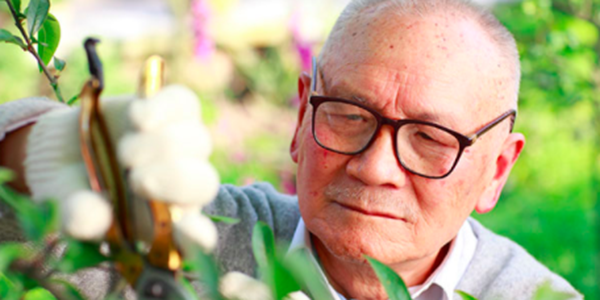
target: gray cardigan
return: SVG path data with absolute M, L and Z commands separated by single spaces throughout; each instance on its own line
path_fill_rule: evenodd
M 235 225 L 217 224 L 219 239 L 215 253 L 223 272 L 240 271 L 255 277 L 256 267 L 251 248 L 251 234 L 256 221 L 262 221 L 270 225 L 274 232 L 276 241 L 289 244 L 297 226 L 300 216 L 296 197 L 280 194 L 269 184 L 262 183 L 243 187 L 222 185 L 216 200 L 203 209 L 207 214 L 228 216 L 242 220 Z M 480 300 L 491 299 L 531 299 L 537 287 L 545 281 L 549 281 L 555 290 L 563 291 L 574 294 L 574 300 L 582 298 L 569 283 L 538 262 L 521 247 L 513 242 L 488 230 L 471 217 L 469 221 L 478 240 L 476 251 L 470 264 L 459 284 L 458 289 L 467 292 Z M 108 286 L 115 283 L 115 277 L 106 271 L 88 270 L 69 278 L 75 284 L 80 287 L 83 293 L 90 299 L 103 299 Z M 16 234 L 7 225 L 14 222 L 5 223 L 0 234 L 0 241 L 15 240 Z M 126 298 L 133 299 L 133 294 L 128 290 Z M 6 222 L 7 218 L 3 217 L 0 221 Z M 454 299 L 461 299 L 457 295 Z

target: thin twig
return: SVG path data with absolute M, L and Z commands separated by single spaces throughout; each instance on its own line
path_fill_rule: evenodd
M 43 72 L 48 79 L 58 99 L 62 103 L 64 103 L 64 100 L 60 91 L 58 87 L 57 77 L 52 75 L 44 63 L 39 56 L 37 52 L 34 48 L 30 38 L 28 36 L 20 21 L 20 19 L 12 4 L 10 0 L 5 0 L 8 6 L 15 21 L 15 24 L 21 33 L 27 45 L 27 51 L 31 53 L 35 58 Z

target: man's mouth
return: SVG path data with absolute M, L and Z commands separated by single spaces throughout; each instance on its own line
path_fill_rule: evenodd
M 377 211 L 373 211 L 365 209 L 358 207 L 348 205 L 337 202 L 333 202 L 344 208 L 355 212 L 370 216 L 383 218 L 395 220 L 400 220 L 405 221 L 404 219 L 387 213 Z

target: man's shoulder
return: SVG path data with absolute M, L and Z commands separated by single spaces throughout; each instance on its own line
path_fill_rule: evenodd
M 553 290 L 573 294 L 575 299 L 581 298 L 578 292 L 564 279 L 550 270 L 539 262 L 523 248 L 514 242 L 490 231 L 474 219 L 469 218 L 469 222 L 478 241 L 474 256 L 465 274 L 459 284 L 458 289 L 466 291 L 480 299 L 531 299 L 538 288 L 548 283 Z

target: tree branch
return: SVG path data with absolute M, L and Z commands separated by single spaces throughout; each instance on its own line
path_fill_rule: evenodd
M 58 99 L 61 103 L 65 103 L 60 90 L 58 87 L 57 77 L 53 76 L 48 69 L 39 56 L 36 50 L 34 49 L 33 44 L 22 25 L 19 17 L 12 4 L 10 0 L 5 0 L 15 21 L 15 25 L 19 30 L 25 41 L 27 46 L 27 51 L 31 53 L 35 58 L 43 72 L 48 79 Z

